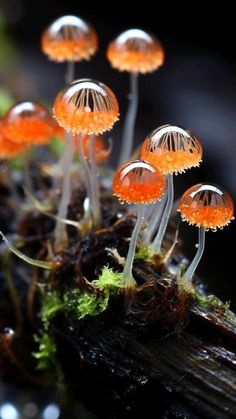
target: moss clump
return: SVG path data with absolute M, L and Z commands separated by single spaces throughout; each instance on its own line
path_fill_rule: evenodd
M 135 254 L 135 259 L 141 259 L 148 262 L 151 262 L 153 258 L 154 254 L 149 247 L 149 246 L 143 243 L 141 243 L 138 250 Z
M 56 346 L 53 340 L 49 335 L 49 334 L 45 332 L 39 335 L 35 335 L 34 338 L 35 341 L 38 345 L 38 351 L 33 353 L 34 358 L 36 358 L 38 362 L 37 363 L 37 369 L 51 371 L 55 363 Z
M 66 293 L 63 299 L 64 304 L 63 308 L 65 312 L 76 317 L 79 320 L 83 318 L 88 315 L 91 316 L 95 316 L 99 314 L 107 308 L 108 302 L 108 295 L 97 296 L 95 293 L 91 293 L 83 292 L 82 294 L 80 290 L 75 289 Z
M 124 278 L 123 277 L 122 273 L 115 272 L 111 269 L 106 266 L 103 269 L 101 274 L 98 279 L 93 281 L 92 284 L 96 286 L 98 289 L 109 293 L 114 291 L 124 286 L 122 278 Z
M 219 311 L 228 319 L 232 319 L 233 315 L 233 314 L 230 309 L 230 302 L 223 303 L 221 300 L 216 297 L 217 296 L 211 295 L 205 296 L 199 293 L 196 288 L 192 288 L 190 292 L 194 300 L 200 307 L 213 310 L 214 311 Z

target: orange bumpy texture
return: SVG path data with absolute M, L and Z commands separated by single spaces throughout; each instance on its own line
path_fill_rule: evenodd
M 118 120 L 119 112 L 118 104 L 115 96 L 109 88 L 103 84 L 92 80 L 81 79 L 74 82 L 68 86 L 56 97 L 53 108 L 54 116 L 60 126 L 61 126 L 66 130 L 75 134 L 81 133 L 90 135 L 95 134 L 97 135 L 111 129 L 116 121 Z
M 25 152 L 28 147 L 27 145 L 18 143 L 15 143 L 11 141 L 3 135 L 2 130 L 2 124 L 0 120 L 0 158 L 3 159 L 7 159 L 15 157 Z
M 165 187 L 165 179 L 162 173 L 150 164 L 139 160 L 130 161 L 122 165 L 117 171 L 114 177 L 113 184 L 113 192 L 120 200 L 129 203 L 139 203 L 144 204 L 153 202 L 161 198 L 164 193 Z
M 183 220 L 189 222 L 189 224 L 198 226 L 199 227 L 203 227 L 207 230 L 209 229 L 216 230 L 217 228 L 221 228 L 228 224 L 233 219 L 234 205 L 231 196 L 217 186 L 209 184 L 198 184 L 188 189 L 181 198 L 178 211 L 179 211 Z
M 164 52 L 160 43 L 156 38 L 145 32 L 137 29 L 133 29 L 123 33 L 110 44 L 107 51 L 107 57 L 112 67 L 116 68 L 120 71 L 126 71 L 136 73 L 146 73 L 151 72 L 159 68 L 164 63 Z
M 90 24 L 79 18 L 74 16 L 65 16 L 58 19 L 54 22 L 43 32 L 41 40 L 41 46 L 42 50 L 51 60 L 59 62 L 89 60 L 96 51 L 98 46 L 98 41 L 96 33 Z
M 192 167 L 197 167 L 201 161 L 202 157 L 202 147 L 200 141 L 193 135 L 182 129 L 178 132 L 179 127 L 169 126 L 165 126 L 159 128 L 151 133 L 145 140 L 141 149 L 141 157 L 142 159 L 151 163 L 158 168 L 165 174 L 170 173 L 181 173 Z
M 53 126 L 52 119 L 50 115 L 46 109 L 41 105 L 36 103 L 30 102 L 21 102 L 11 108 L 4 116 L 2 120 L 2 131 L 4 135 L 12 141 L 18 143 L 36 145 L 40 145 L 48 143 L 51 138 L 53 134 Z

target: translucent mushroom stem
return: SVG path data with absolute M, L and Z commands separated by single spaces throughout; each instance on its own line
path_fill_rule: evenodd
M 123 133 L 122 140 L 121 152 L 118 166 L 120 166 L 126 161 L 130 158 L 133 146 L 134 131 L 137 112 L 138 106 L 138 73 L 130 73 L 130 88 L 129 101 L 129 105 L 125 120 Z
M 83 181 L 85 185 L 86 190 L 89 201 L 89 212 L 91 212 L 92 198 L 91 186 L 90 177 L 90 171 L 87 159 L 85 156 L 83 148 L 82 133 L 80 133 L 78 139 L 78 153 L 80 165 L 80 172 L 82 176 Z
M 99 189 L 97 173 L 97 168 L 95 151 L 94 144 L 95 139 L 95 135 L 91 135 L 89 139 L 89 148 L 90 166 L 91 170 L 90 171 L 91 193 L 91 207 L 93 219 L 93 223 L 95 228 L 99 228 L 101 225 L 101 208 L 99 196 Z
M 23 253 L 12 244 L 10 243 L 4 234 L 0 231 L 0 235 L 7 246 L 11 252 L 24 261 L 29 264 L 35 266 L 45 269 L 49 269 L 49 270 L 53 268 L 53 263 L 49 261 L 45 261 L 34 259 L 33 259 L 29 257 Z
M 205 229 L 202 227 L 200 227 L 198 233 L 198 246 L 197 244 L 198 249 L 196 253 L 194 258 L 182 278 L 183 281 L 192 280 L 192 278 L 199 263 L 203 254 L 203 253 L 205 246 Z
M 73 61 L 67 61 L 67 66 L 65 78 L 66 83 L 69 83 L 73 81 L 74 80 L 75 72 L 75 62 Z
M 143 220 L 143 207 L 140 203 L 140 205 L 137 205 L 137 220 L 131 237 L 130 242 L 129 248 L 123 272 L 123 280 L 125 284 L 126 288 L 135 288 L 136 286 L 136 282 L 132 274 L 133 262 L 135 253 L 136 245 L 139 233 L 142 226 Z
M 148 225 L 144 233 L 144 242 L 149 245 L 155 232 L 158 228 L 160 224 L 162 215 L 166 204 L 167 194 L 165 193 L 161 200 L 162 201 L 157 201 L 154 205 L 154 207 L 150 216 L 149 215 L 149 220 Z
M 168 173 L 166 176 L 167 186 L 167 200 L 166 204 L 160 224 L 157 234 L 154 240 L 151 245 L 151 249 L 154 253 L 158 254 L 161 252 L 161 248 L 163 240 L 165 234 L 169 219 L 173 203 L 174 196 L 173 175 L 172 173 Z
M 63 160 L 63 169 L 62 188 L 62 192 L 58 210 L 57 217 L 58 218 L 55 229 L 55 250 L 58 251 L 67 245 L 68 240 L 66 228 L 66 225 L 58 219 L 66 219 L 68 206 L 70 202 L 71 192 L 71 177 L 70 173 L 73 160 L 73 135 L 70 133 L 66 133 L 66 144 L 64 152 L 66 157 Z

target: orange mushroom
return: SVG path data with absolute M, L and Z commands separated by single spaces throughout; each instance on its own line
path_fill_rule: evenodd
M 152 250 L 156 253 L 160 253 L 162 244 L 169 218 L 173 203 L 174 194 L 173 179 L 173 173 L 177 174 L 181 173 L 190 168 L 198 166 L 202 159 L 202 147 L 198 138 L 189 131 L 178 126 L 165 125 L 151 132 L 145 139 L 141 149 L 141 157 L 142 159 L 151 163 L 162 171 L 167 176 L 167 202 L 157 234 L 151 245 Z M 154 220 L 151 220 L 150 224 L 152 224 Z
M 13 142 L 6 137 L 5 136 L 2 131 L 2 121 L 0 121 L 0 158 L 3 159 L 10 159 L 19 155 L 23 153 L 27 150 L 28 146 L 29 145 L 25 144 Z
M 216 231 L 218 227 L 221 229 L 233 220 L 234 206 L 233 201 L 230 195 L 220 187 L 209 183 L 204 184 L 198 184 L 188 189 L 183 195 L 180 201 L 178 210 L 180 213 L 183 220 L 186 221 L 191 225 L 196 225 L 199 229 L 199 236 L 198 249 L 194 258 L 184 275 L 182 279 L 185 281 L 187 280 L 191 280 L 202 256 L 205 244 L 205 231 L 210 230 Z
M 112 67 L 120 71 L 126 71 L 130 73 L 130 93 L 129 97 L 130 101 L 125 121 L 122 139 L 122 144 L 119 162 L 119 165 L 126 161 L 130 158 L 132 150 L 135 124 L 138 106 L 138 74 L 145 74 L 158 69 L 164 63 L 164 51 L 162 46 L 158 40 L 152 35 L 140 29 L 130 29 L 122 33 L 113 41 L 109 45 L 107 51 L 107 57 Z
M 163 196 L 165 188 L 165 179 L 163 174 L 156 168 L 152 165 L 142 160 L 133 160 L 135 161 L 130 161 L 122 165 L 117 171 L 114 177 L 113 184 L 113 193 L 123 202 L 137 204 L 137 221 L 131 237 L 129 248 L 123 273 L 123 278 L 126 288 L 129 289 L 135 288 L 136 284 L 132 274 L 133 261 L 134 257 L 137 239 L 143 222 L 143 204 L 148 204 L 157 201 Z
M 48 143 L 52 137 L 53 133 L 53 122 L 49 113 L 45 107 L 35 102 L 27 101 L 20 102 L 12 106 L 4 115 L 2 119 L 2 132 L 4 136 L 13 142 L 28 145 L 42 145 Z
M 120 71 L 126 71 L 132 73 L 140 73 L 144 74 L 155 71 L 157 69 L 164 63 L 164 51 L 162 46 L 157 38 L 150 34 L 140 29 L 129 29 L 122 33 L 113 41 L 109 44 L 107 52 L 107 57 L 112 67 Z
M 119 112 L 118 104 L 115 96 L 111 90 L 104 84 L 90 79 L 79 79 L 68 85 L 58 94 L 54 102 L 53 110 L 55 118 L 61 127 L 75 135 L 81 133 L 90 135 L 95 134 L 97 135 L 109 130 L 113 127 L 114 123 L 118 120 Z
M 74 135 L 79 134 L 78 147 L 81 168 L 87 191 L 94 226 L 98 228 L 101 224 L 101 212 L 99 198 L 99 190 L 97 182 L 96 163 L 94 148 L 94 136 L 102 133 L 105 131 L 110 130 L 118 119 L 119 113 L 118 103 L 114 94 L 105 84 L 89 79 L 79 79 L 66 86 L 56 97 L 53 108 L 54 116 L 58 124 L 68 132 Z M 90 169 L 86 160 L 81 139 L 83 135 L 90 135 Z M 63 212 L 67 209 L 62 191 L 61 206 L 63 203 Z M 67 166 L 64 172 L 64 177 L 69 176 L 68 171 L 70 166 L 67 161 Z M 66 213 L 60 213 L 60 218 L 65 218 Z M 68 194 L 65 190 L 66 199 L 68 200 Z M 65 186 L 68 190 L 68 181 Z M 57 238 L 62 233 L 58 233 Z
M 95 31 L 91 24 L 80 18 L 72 15 L 67 15 L 57 19 L 50 24 L 42 34 L 41 43 L 42 51 L 47 55 L 50 60 L 59 62 L 89 60 L 96 51 L 98 47 L 98 39 Z
M 71 15 L 67 15 L 57 19 L 50 24 L 43 33 L 41 39 L 41 47 L 43 52 L 47 55 L 50 60 L 58 62 L 68 62 L 68 68 L 66 76 L 66 82 L 71 82 L 74 78 L 74 63 L 83 60 L 89 60 L 96 51 L 98 47 L 98 40 L 97 35 L 93 27 L 86 21 L 78 17 Z

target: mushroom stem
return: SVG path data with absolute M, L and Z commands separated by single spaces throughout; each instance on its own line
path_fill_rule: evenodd
M 142 204 L 138 204 L 140 205 L 137 205 L 137 220 L 131 237 L 130 242 L 128 253 L 126 259 L 125 266 L 123 272 L 123 280 L 127 289 L 136 288 L 136 282 L 132 274 L 133 263 L 135 252 L 137 240 L 143 221 L 143 208 Z
M 29 257 L 23 253 L 12 244 L 10 243 L 4 234 L 0 231 L 0 235 L 8 248 L 11 252 L 24 261 L 29 264 L 35 266 L 45 269 L 49 269 L 47 270 L 53 269 L 53 263 L 49 261 L 46 261 L 34 259 Z
M 31 156 L 30 153 L 30 147 L 25 153 L 24 155 L 23 166 L 24 175 L 26 187 L 30 192 L 32 195 L 33 193 L 33 184 L 31 176 L 30 167 Z
M 90 178 L 90 172 L 87 160 L 84 154 L 83 146 L 83 142 L 82 133 L 80 133 L 78 139 L 78 153 L 81 171 L 81 173 L 85 186 L 89 200 L 89 207 L 91 213 L 92 199 L 91 185 Z
M 66 228 L 66 225 L 58 220 L 66 218 L 68 206 L 70 202 L 71 192 L 71 180 L 70 171 L 73 160 L 73 137 L 71 133 L 66 133 L 66 146 L 64 151 L 65 157 L 63 160 L 63 171 L 62 188 L 62 192 L 58 210 L 57 217 L 58 218 L 55 229 L 55 248 L 57 252 L 67 245 L 68 240 Z
M 162 201 L 158 201 L 154 204 L 154 208 L 152 208 L 152 212 L 149 217 L 149 220 L 148 225 L 145 231 L 144 232 L 144 242 L 148 244 L 150 244 L 152 238 L 155 232 L 158 228 L 160 224 L 164 209 L 166 204 L 167 194 L 165 193 L 161 200 Z
M 95 228 L 99 228 L 101 225 L 101 209 L 99 197 L 99 188 L 97 176 L 97 169 L 95 151 L 94 147 L 95 135 L 91 135 L 89 139 L 89 149 L 90 165 L 91 169 L 90 171 L 91 193 L 91 207 L 93 219 L 93 223 Z
M 130 73 L 130 85 L 129 104 L 128 109 L 125 120 L 123 133 L 122 138 L 122 144 L 120 156 L 118 166 L 121 166 L 125 161 L 129 160 L 132 151 L 134 134 L 134 129 L 138 106 L 138 73 Z
M 68 83 L 72 82 L 74 80 L 75 70 L 75 62 L 73 61 L 67 61 L 67 66 L 65 78 L 65 82 Z
M 205 246 L 205 228 L 201 227 L 199 227 L 198 236 L 198 243 L 197 247 L 198 249 L 193 260 L 192 261 L 184 275 L 183 275 L 182 279 L 185 283 L 188 280 L 192 280 L 192 278 L 197 267 L 201 259 Z
M 170 215 L 173 203 L 174 195 L 173 177 L 173 173 L 169 173 L 166 175 L 167 185 L 167 200 L 166 204 L 161 221 L 158 232 L 154 240 L 151 245 L 151 250 L 155 253 L 160 253 L 163 240 L 166 230 Z

